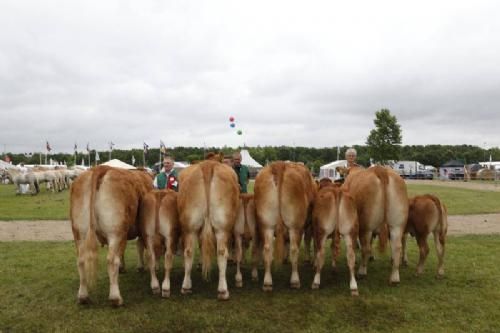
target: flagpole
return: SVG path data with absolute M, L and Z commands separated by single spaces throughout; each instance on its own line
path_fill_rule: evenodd
M 146 167 L 145 160 L 145 153 L 143 148 L 143 167 Z

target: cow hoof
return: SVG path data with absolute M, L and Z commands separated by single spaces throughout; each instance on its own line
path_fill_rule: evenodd
M 313 283 L 312 285 L 312 289 L 315 290 L 319 289 L 319 287 L 320 285 L 316 283 Z
M 225 291 L 221 291 L 223 292 L 219 291 L 218 294 L 218 300 L 225 301 L 229 300 L 230 296 L 229 298 L 229 291 L 227 290 Z
M 181 290 L 181 294 L 186 295 L 192 294 L 192 289 L 188 289 L 182 288 Z
M 400 283 L 400 281 L 391 281 L 388 283 L 392 286 L 398 286 Z
M 82 305 L 87 305 L 91 303 L 91 301 L 89 297 L 78 297 L 78 303 Z
M 359 294 L 358 290 L 351 290 L 351 296 L 356 297 L 360 296 L 359 295 Z
M 252 276 L 252 278 L 251 278 L 253 282 L 258 282 L 258 276 Z
M 272 285 L 263 285 L 263 288 L 262 288 L 264 292 L 272 292 L 273 288 Z
M 435 276 L 437 277 L 435 278 L 440 280 L 445 278 L 445 277 L 444 273 L 440 274 L 439 273 Z
M 300 282 L 291 282 L 290 285 L 291 288 L 294 289 L 300 289 Z
M 152 288 L 152 292 L 155 296 L 156 295 L 160 294 L 160 288 L 158 287 L 154 288 Z
M 117 298 L 119 299 L 110 299 L 111 305 L 116 308 L 116 307 L 120 307 L 123 306 L 124 302 L 123 304 L 123 299 L 121 298 Z
M 362 280 L 366 278 L 367 276 L 367 274 L 360 274 L 358 273 L 356 277 L 357 279 Z
M 243 286 L 243 282 L 241 281 L 237 281 L 236 280 L 235 285 L 237 288 L 242 288 Z
M 170 290 L 162 290 L 162 295 L 161 293 L 162 298 L 169 298 L 170 296 Z

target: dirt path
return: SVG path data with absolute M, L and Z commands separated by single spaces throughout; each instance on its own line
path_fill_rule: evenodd
M 0 241 L 65 241 L 73 239 L 70 222 L 68 221 L 0 221 Z M 482 214 L 480 215 L 452 215 L 448 217 L 449 222 L 448 235 L 478 234 L 500 234 L 500 214 Z
M 428 180 L 411 180 L 407 179 L 406 182 L 408 184 L 421 184 L 437 186 L 442 186 L 449 187 L 470 189 L 474 190 L 493 191 L 500 191 L 500 183 L 494 182 L 468 182 L 460 181 Z

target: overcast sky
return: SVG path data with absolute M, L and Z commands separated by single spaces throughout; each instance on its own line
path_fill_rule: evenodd
M 500 144 L 500 1 L 268 1 L 101 1 L 1 0 L 0 5 L 0 149 L 15 152 L 42 151 L 47 139 L 55 152 L 72 151 L 75 141 L 81 151 L 89 141 L 92 149 L 106 150 L 109 141 L 113 141 L 118 149 L 141 148 L 144 141 L 155 148 L 162 139 L 168 146 L 188 146 L 289 145 L 319 147 L 364 144 L 373 124 L 375 111 L 387 107 L 402 126 L 403 144 L 470 144 L 489 148 Z M 236 129 L 229 128 L 229 116 L 235 116 Z M 235 134 L 240 128 L 244 135 Z

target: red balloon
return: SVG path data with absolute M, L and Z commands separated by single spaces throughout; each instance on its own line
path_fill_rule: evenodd
M 229 118 L 230 122 L 234 122 L 234 117 L 232 116 Z

